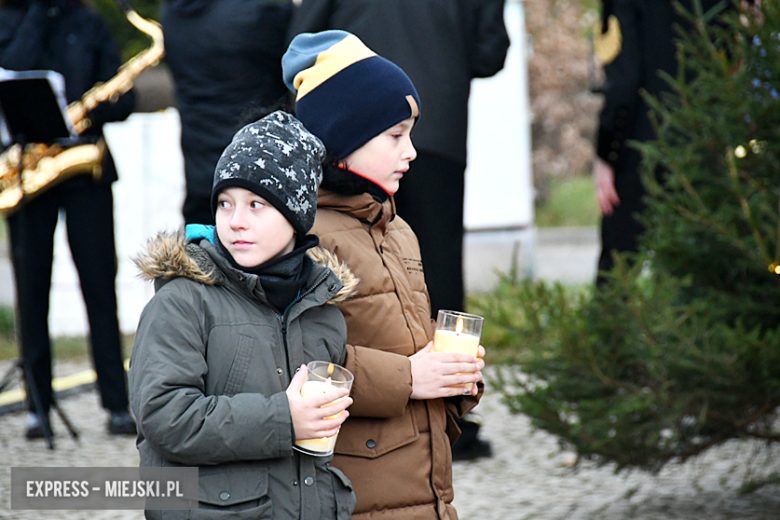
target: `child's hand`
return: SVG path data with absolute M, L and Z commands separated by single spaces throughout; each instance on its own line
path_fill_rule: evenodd
M 348 395 L 349 391 L 345 389 L 334 387 L 326 393 L 310 397 L 301 397 L 301 389 L 306 379 L 306 366 L 302 365 L 300 370 L 296 373 L 286 391 L 290 409 L 296 440 L 331 437 L 337 433 L 341 425 L 350 414 L 345 409 L 352 404 L 352 399 Z
M 480 347 L 478 357 L 457 353 L 431 352 L 432 341 L 425 347 L 410 357 L 412 368 L 412 399 L 428 399 L 464 395 L 476 395 L 477 389 L 475 384 L 470 391 L 454 385 L 461 385 L 467 383 L 475 383 L 482 380 L 481 370 L 485 367 L 485 363 L 481 358 L 484 354 L 484 348 Z
M 477 357 L 482 364 L 483 369 L 485 365 L 484 359 L 486 352 L 483 346 L 479 345 L 477 353 Z M 472 384 L 470 395 L 476 397 L 479 391 L 479 390 L 476 384 Z M 481 368 L 480 370 L 480 380 L 481 378 Z

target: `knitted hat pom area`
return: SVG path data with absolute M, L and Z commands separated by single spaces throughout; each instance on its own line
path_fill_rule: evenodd
M 302 33 L 293 39 L 282 59 L 283 76 L 285 83 L 295 96 L 296 115 L 306 128 L 321 140 L 328 152 L 341 159 L 346 157 L 382 132 L 409 118 L 418 118 L 420 114 L 420 98 L 413 84 L 405 72 L 391 61 L 377 55 L 356 36 L 346 31 L 330 30 L 317 33 Z

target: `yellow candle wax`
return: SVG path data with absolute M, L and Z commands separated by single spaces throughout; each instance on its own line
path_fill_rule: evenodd
M 432 352 L 452 352 L 468 354 L 476 357 L 478 352 L 480 337 L 454 331 L 442 330 L 437 330 L 434 336 Z M 470 390 L 474 384 L 471 383 L 461 385 L 457 385 Z
M 476 357 L 478 350 L 480 337 L 463 333 L 458 334 L 454 331 L 436 330 L 434 337 L 433 352 L 454 352 L 468 354 Z

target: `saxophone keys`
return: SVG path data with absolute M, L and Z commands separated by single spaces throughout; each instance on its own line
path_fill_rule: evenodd
M 19 204 L 23 196 L 23 192 L 20 184 L 17 183 L 13 186 L 5 188 L 0 192 L 0 215 L 9 215 Z
M 41 157 L 34 169 L 25 169 L 22 175 L 22 189 L 24 193 L 29 194 L 35 193 L 47 185 L 57 177 L 56 159 L 52 157 Z

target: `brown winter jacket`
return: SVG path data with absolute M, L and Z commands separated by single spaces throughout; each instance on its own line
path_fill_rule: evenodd
M 354 399 L 349 418 L 340 429 L 333 465 L 346 473 L 352 481 L 358 502 L 352 519 L 458 519 L 452 503 L 453 499 L 451 445 L 460 433 L 452 416 L 461 416 L 477 404 L 479 398 L 465 397 L 421 401 L 410 399 L 412 384 L 410 356 L 424 347 L 432 339 L 433 327 L 418 242 L 413 230 L 396 214 L 392 197 L 382 204 L 368 194 L 344 196 L 320 190 L 317 215 L 312 232 L 320 237 L 321 246 L 335 253 L 360 279 L 356 293 L 338 305 L 346 320 L 348 332 L 346 366 L 355 376 L 351 395 Z

